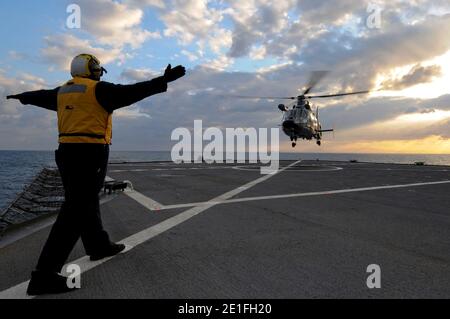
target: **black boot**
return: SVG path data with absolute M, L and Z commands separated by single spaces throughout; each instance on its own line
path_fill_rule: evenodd
M 27 294 L 32 296 L 48 294 L 54 294 L 65 293 L 73 291 L 78 288 L 69 288 L 67 284 L 67 278 L 57 273 L 40 271 L 33 271 L 27 290 Z
M 118 254 L 123 251 L 126 247 L 124 244 L 111 244 L 108 248 L 102 251 L 90 255 L 90 260 L 92 261 L 96 261 L 105 258 L 117 255 Z

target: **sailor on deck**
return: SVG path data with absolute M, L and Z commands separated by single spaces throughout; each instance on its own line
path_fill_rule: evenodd
M 169 65 L 163 76 L 151 80 L 130 85 L 117 85 L 99 80 L 106 71 L 95 56 L 83 53 L 74 58 L 71 65 L 71 74 L 73 78 L 60 87 L 50 90 L 33 91 L 6 97 L 10 99 L 17 99 L 23 104 L 31 104 L 57 112 L 59 135 L 59 147 L 54 156 L 63 182 L 65 193 L 65 201 L 43 249 L 36 268 L 33 272 L 27 291 L 28 295 L 36 295 L 67 292 L 74 289 L 67 286 L 67 279 L 59 274 L 75 244 L 81 236 L 86 253 L 93 261 L 116 255 L 125 249 L 125 245 L 112 243 L 102 224 L 98 195 L 103 185 L 106 174 L 109 154 L 109 148 L 112 138 L 112 114 L 116 109 L 128 106 L 152 95 L 167 91 L 167 84 L 185 75 L 185 68 L 181 66 L 173 68 Z

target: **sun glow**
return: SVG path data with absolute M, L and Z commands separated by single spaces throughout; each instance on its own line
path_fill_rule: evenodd
M 408 65 L 392 69 L 390 72 L 378 75 L 376 82 L 376 90 L 380 90 L 382 91 L 372 93 L 372 97 L 385 96 L 395 96 L 412 98 L 427 99 L 435 98 L 445 94 L 450 94 L 450 51 L 441 56 L 421 63 L 422 66 L 426 66 L 437 65 L 441 67 L 442 74 L 439 76 L 434 78 L 431 82 L 418 84 L 404 89 L 398 90 L 381 90 L 382 87 L 382 83 L 390 79 L 398 79 L 407 74 L 415 64 Z
M 413 154 L 450 154 L 450 140 L 439 136 L 434 135 L 421 139 L 405 139 L 391 140 L 369 141 L 362 141 L 341 145 L 340 150 L 342 152 L 359 152 L 364 149 L 364 153 L 378 153 Z
M 431 110 L 431 111 L 424 113 L 415 112 L 417 113 L 404 114 L 388 120 L 371 123 L 371 124 L 341 131 L 342 137 L 349 140 L 375 140 L 379 137 L 389 136 L 392 140 L 410 135 L 419 134 L 428 135 L 434 131 L 429 128 L 444 123 L 450 118 L 450 111 L 444 110 Z
M 433 135 L 420 139 L 404 139 L 382 140 L 363 140 L 353 141 L 328 139 L 320 148 L 312 142 L 302 142 L 297 146 L 300 147 L 302 152 L 309 152 L 318 153 L 322 152 L 329 153 L 366 153 L 381 154 L 379 153 L 390 154 L 450 154 L 450 139 L 435 135 Z M 290 142 L 285 142 L 280 144 L 280 152 L 298 152 L 298 149 L 292 149 Z
M 440 110 L 434 110 L 424 113 L 414 113 L 402 115 L 393 120 L 394 122 L 398 123 L 411 124 L 415 124 L 419 123 L 426 124 L 443 121 L 450 118 L 450 111 Z

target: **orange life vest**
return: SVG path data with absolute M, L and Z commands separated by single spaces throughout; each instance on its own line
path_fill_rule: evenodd
M 57 107 L 59 138 L 59 143 L 80 143 L 103 144 L 111 144 L 112 136 L 112 113 L 108 113 L 97 101 L 95 93 L 95 89 L 98 82 L 91 79 L 76 77 L 69 81 L 59 89 L 57 97 Z

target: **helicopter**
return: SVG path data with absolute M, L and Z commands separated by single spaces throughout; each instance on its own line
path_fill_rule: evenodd
M 329 71 L 315 71 L 311 73 L 309 81 L 302 95 L 291 97 L 266 97 L 244 96 L 235 96 L 241 98 L 275 100 L 287 99 L 285 100 L 294 100 L 294 102 L 287 106 L 284 104 L 279 104 L 278 109 L 283 112 L 283 115 L 281 125 L 283 131 L 290 139 L 292 143 L 292 147 L 295 147 L 298 139 L 303 139 L 310 140 L 315 139 L 318 146 L 321 146 L 322 133 L 327 132 L 333 132 L 335 129 L 322 129 L 321 123 L 319 121 L 319 107 L 316 107 L 315 112 L 314 112 L 309 100 L 319 98 L 327 98 L 369 93 L 371 91 L 362 91 L 323 95 L 308 95 L 311 91 L 328 72 Z

